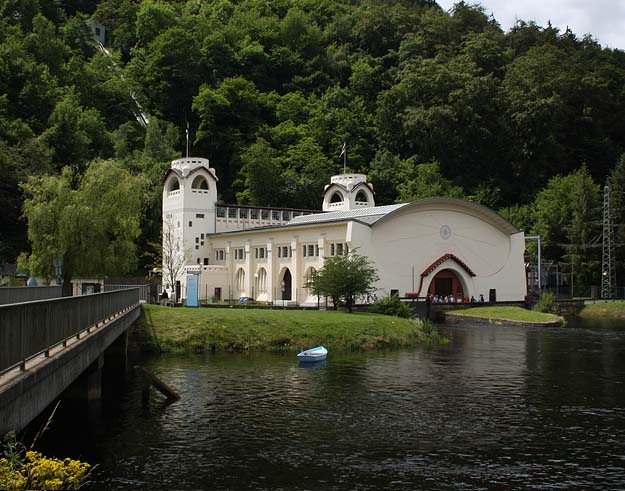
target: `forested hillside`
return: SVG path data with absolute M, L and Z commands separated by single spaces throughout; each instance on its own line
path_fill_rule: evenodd
M 72 166 L 78 176 L 96 159 L 115 159 L 133 173 L 144 174 L 150 183 L 142 225 L 141 243 L 158 242 L 160 230 L 160 177 L 169 160 L 185 153 L 185 128 L 189 125 L 192 155 L 209 157 L 220 179 L 221 198 L 226 202 L 319 208 L 321 191 L 331 175 L 343 170 L 338 152 L 347 140 L 349 170 L 366 173 L 376 188 L 378 205 L 436 195 L 463 196 L 502 211 L 518 226 L 544 237 L 547 256 L 576 263 L 581 282 L 592 283 L 597 267 L 601 187 L 625 150 L 625 51 L 604 49 L 591 37 L 520 21 L 507 33 L 479 7 L 460 2 L 448 13 L 431 0 L 350 0 L 195 0 L 181 1 L 127 0 L 0 0 L 0 260 L 11 261 L 27 247 L 24 223 L 19 220 L 23 198 L 19 184 L 32 174 L 59 174 L 63 166 Z M 92 17 L 107 27 L 107 54 L 98 48 L 85 21 Z M 616 189 L 625 190 L 624 161 L 614 176 Z M 135 118 L 142 110 L 149 119 L 146 127 Z M 625 208 L 618 205 L 617 214 L 621 223 Z

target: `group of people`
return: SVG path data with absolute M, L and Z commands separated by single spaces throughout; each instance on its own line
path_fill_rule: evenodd
M 442 295 L 434 294 L 436 295 L 429 294 L 428 299 L 430 303 L 484 303 L 485 301 L 483 294 L 479 294 L 479 299 L 477 299 L 473 296 L 469 297 L 456 296 L 452 295 Z

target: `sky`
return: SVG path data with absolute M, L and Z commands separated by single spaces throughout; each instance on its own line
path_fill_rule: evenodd
M 505 32 L 514 25 L 516 19 L 527 21 L 534 21 L 539 25 L 546 26 L 549 20 L 554 27 L 560 28 L 561 32 L 565 32 L 567 25 L 580 39 L 585 33 L 590 33 L 602 46 L 625 50 L 625 0 L 470 0 L 466 3 L 480 3 L 485 9 L 488 14 L 492 13 Z M 437 0 L 441 7 L 448 11 L 453 5 L 455 0 Z

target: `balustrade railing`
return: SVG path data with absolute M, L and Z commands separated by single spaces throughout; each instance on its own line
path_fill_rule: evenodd
M 79 338 L 84 333 L 115 317 L 139 304 L 140 294 L 139 288 L 128 289 L 96 294 L 6 305 L 0 305 L 0 374 L 19 365 L 21 370 L 25 370 L 27 361 L 40 354 L 48 356 L 51 349 L 61 344 L 66 345 L 67 341 L 74 337 Z

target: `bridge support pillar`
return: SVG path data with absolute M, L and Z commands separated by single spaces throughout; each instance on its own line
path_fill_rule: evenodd
M 100 355 L 70 386 L 67 390 L 67 397 L 74 400 L 81 401 L 92 401 L 101 399 L 102 395 L 102 368 L 104 364 L 104 356 Z
M 126 330 L 108 347 L 104 354 L 105 355 L 107 370 L 112 369 L 124 373 L 128 370 L 128 342 L 129 338 L 128 334 L 128 330 Z

